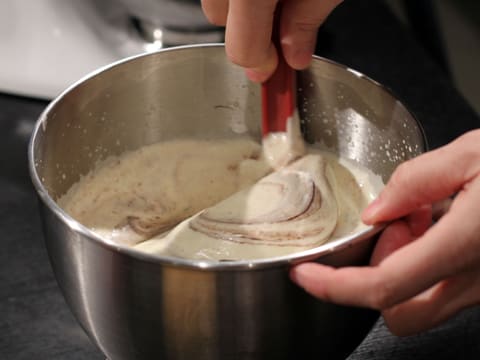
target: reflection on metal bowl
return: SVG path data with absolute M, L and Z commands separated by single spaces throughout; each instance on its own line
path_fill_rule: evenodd
M 157 44 L 160 48 L 168 46 L 215 42 L 223 42 L 224 34 L 223 28 L 212 25 L 207 19 L 203 13 L 200 0 L 114 0 L 115 6 L 120 2 L 135 21 L 140 32 L 143 35 L 144 39 L 153 45 Z
M 232 138 L 247 133 L 260 139 L 260 98 L 258 85 L 248 82 L 242 70 L 228 62 L 221 44 L 173 48 L 125 60 L 98 71 L 74 85 L 52 102 L 39 119 L 30 144 L 29 157 L 32 179 L 40 198 L 48 253 L 60 287 L 75 316 L 92 340 L 107 357 L 114 360 L 151 359 L 298 359 L 318 358 L 341 359 L 351 352 L 367 334 L 378 314 L 370 310 L 333 305 L 316 300 L 290 282 L 287 271 L 291 264 L 311 260 L 336 266 L 366 264 L 379 227 L 333 241 L 318 248 L 281 258 L 243 262 L 209 263 L 154 256 L 105 242 L 62 211 L 54 201 L 101 159 L 149 144 L 180 137 L 205 138 Z M 356 72 L 321 58 L 315 58 L 310 68 L 299 73 L 298 101 L 306 139 L 311 142 L 317 142 L 371 169 L 386 181 L 398 164 L 424 151 L 426 146 L 423 134 L 418 124 L 400 102 L 381 86 Z

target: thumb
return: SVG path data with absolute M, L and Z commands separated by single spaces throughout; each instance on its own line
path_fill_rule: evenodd
M 421 155 L 400 165 L 394 172 L 391 178 L 377 199 L 366 208 L 362 215 L 362 219 L 365 223 L 370 224 L 390 220 L 404 216 L 424 205 L 444 199 L 456 193 L 466 183 L 479 173 L 478 157 L 480 153 L 478 149 L 478 142 L 480 135 L 478 130 L 466 134 L 449 144 L 441 148 Z

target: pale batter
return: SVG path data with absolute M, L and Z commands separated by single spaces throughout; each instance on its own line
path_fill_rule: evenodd
M 248 138 L 224 141 L 177 140 L 148 146 L 102 163 L 73 187 L 59 200 L 59 204 L 74 218 L 108 240 L 130 245 L 145 252 L 193 259 L 230 260 L 265 258 L 289 254 L 317 246 L 333 238 L 337 238 L 361 229 L 360 212 L 378 193 L 382 185 L 378 177 L 354 164 L 313 148 L 307 150 L 309 154 L 274 172 L 272 161 L 259 144 Z

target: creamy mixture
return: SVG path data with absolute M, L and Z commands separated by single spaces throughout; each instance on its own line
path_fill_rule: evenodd
M 151 145 L 104 161 L 72 187 L 58 202 L 75 219 L 111 242 L 130 245 L 142 251 L 191 259 L 220 260 L 233 260 L 263 258 L 284 255 L 317 246 L 331 239 L 340 237 L 361 229 L 360 212 L 376 196 L 383 185 L 377 176 L 355 164 L 314 148 L 307 148 L 307 154 L 285 166 L 283 159 L 272 161 L 271 151 L 264 151 L 261 145 L 249 139 L 207 141 L 195 140 L 178 140 Z

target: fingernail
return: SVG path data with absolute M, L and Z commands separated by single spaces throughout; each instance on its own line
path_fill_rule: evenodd
M 297 283 L 298 283 L 298 280 L 296 267 L 293 267 L 289 272 L 289 276 L 292 282 Z
M 267 80 L 270 75 L 270 74 L 265 72 L 259 71 L 255 69 L 245 69 L 246 76 L 252 81 L 254 82 L 261 83 Z
M 310 273 L 308 269 L 308 264 L 300 264 L 302 265 L 297 265 L 291 269 L 290 274 L 290 279 L 296 284 L 301 286 L 302 282 L 310 276 Z
M 312 61 L 312 57 L 313 53 L 312 51 L 309 47 L 308 49 L 296 49 L 295 51 L 290 58 L 290 65 L 294 68 L 298 70 L 304 69 L 308 67 Z
M 378 197 L 372 202 L 371 202 L 363 212 L 361 216 L 363 222 L 367 224 L 371 224 L 374 223 L 377 216 L 379 212 L 381 206 L 381 202 L 380 197 Z
M 284 56 L 290 66 L 297 70 L 301 70 L 306 68 L 310 65 L 315 48 L 315 38 L 313 37 L 310 42 L 305 43 L 303 46 L 299 46 L 297 41 L 290 37 L 282 39 L 282 47 Z

